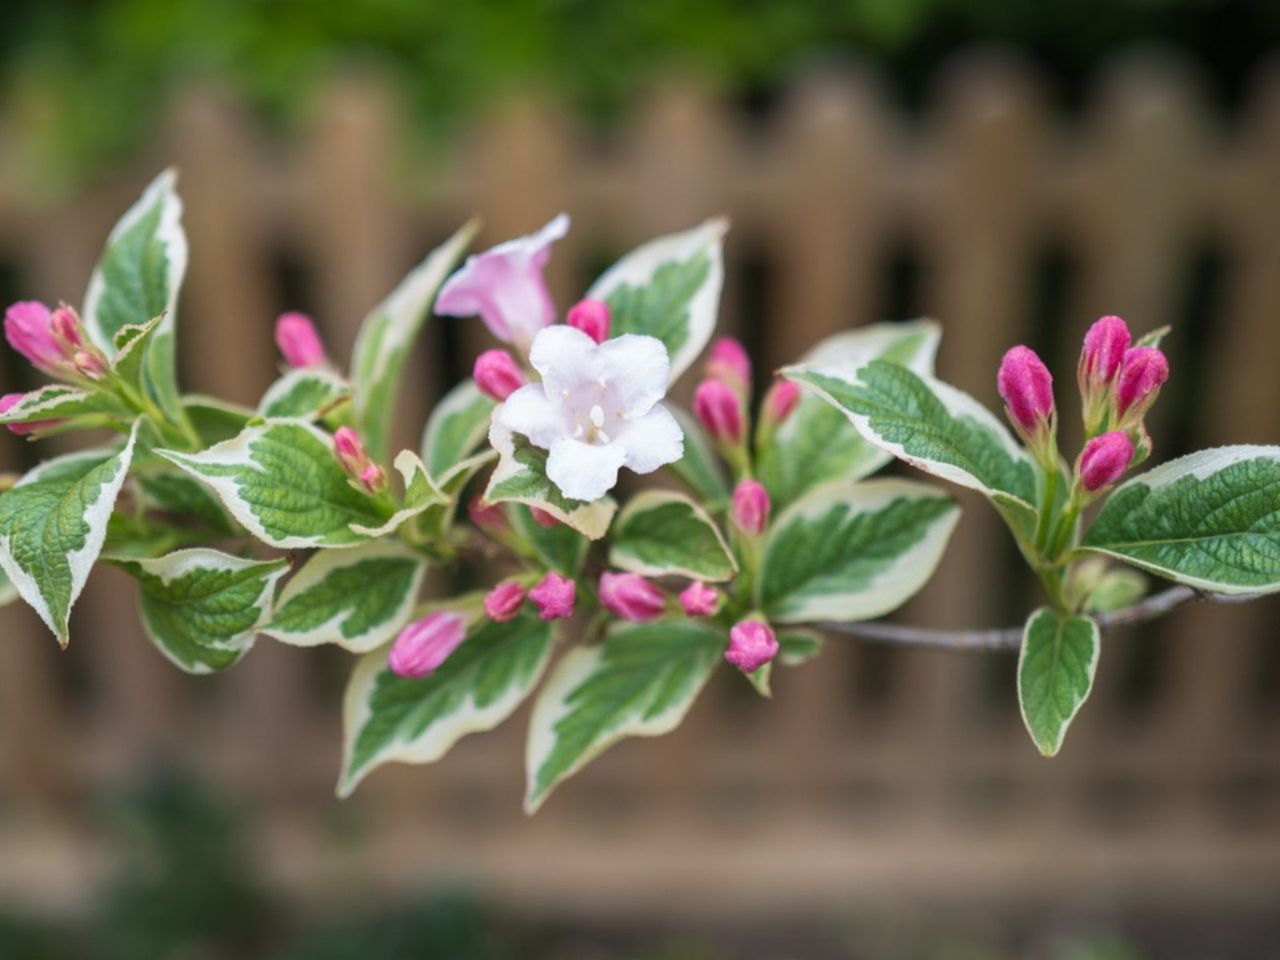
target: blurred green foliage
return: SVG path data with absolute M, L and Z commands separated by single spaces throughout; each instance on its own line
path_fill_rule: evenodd
M 124 157 L 154 123 L 176 81 L 187 76 L 220 78 L 276 122 L 303 116 L 316 85 L 338 68 L 370 64 L 390 75 L 426 140 L 444 137 L 466 116 L 505 92 L 532 87 L 558 92 L 594 118 L 607 120 L 644 84 L 672 69 L 696 72 L 749 103 L 765 100 L 787 76 L 813 62 L 852 58 L 873 62 L 892 78 L 906 100 L 919 96 L 940 60 L 955 47 L 987 40 L 1011 41 L 1039 62 L 1069 96 L 1104 56 L 1119 46 L 1152 39 L 1172 44 L 1205 67 L 1221 96 L 1234 97 L 1280 30 L 1280 5 L 1228 0 L 823 0 L 497 0 L 463 3 L 422 0 L 9 0 L 0 37 L 0 105 L 25 133 L 23 147 L 47 190 L 68 186 Z

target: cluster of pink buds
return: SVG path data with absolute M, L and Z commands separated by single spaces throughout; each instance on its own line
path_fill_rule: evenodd
M 282 356 L 290 367 L 300 369 L 330 366 L 323 342 L 312 319 L 308 315 L 298 312 L 286 312 L 278 317 L 275 327 L 275 342 Z
M 384 469 L 370 458 L 358 434 L 350 427 L 343 427 L 338 429 L 334 435 L 334 448 L 336 457 L 346 473 L 368 493 L 377 494 L 386 489 L 387 479 Z
M 402 677 L 410 679 L 420 679 L 432 675 L 466 639 L 466 623 L 459 614 L 451 612 L 435 612 L 405 627 L 398 636 L 388 656 L 388 665 L 393 672 Z
M 51 312 L 44 304 L 34 301 L 13 303 L 6 311 L 4 324 L 6 338 L 11 346 L 42 372 L 61 379 L 98 381 L 108 373 L 107 360 L 99 349 L 89 342 L 80 319 L 74 309 L 64 304 Z
M 1138 435 L 1145 415 L 1155 401 L 1169 374 L 1167 358 L 1156 346 L 1130 346 L 1132 339 L 1126 323 L 1120 317 L 1108 316 L 1097 320 L 1087 332 L 1077 371 L 1077 376 L 1082 398 L 1086 436 L 1093 437 L 1108 430 L 1121 430 Z

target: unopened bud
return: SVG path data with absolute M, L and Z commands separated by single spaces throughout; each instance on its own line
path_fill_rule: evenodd
M 83 329 L 79 318 L 75 311 L 63 303 L 50 314 L 50 327 L 54 335 L 62 344 L 64 354 L 69 353 L 73 355 L 77 352 L 86 350 L 87 346 L 83 333 Z
M 280 315 L 276 322 L 275 331 L 275 341 L 280 352 L 289 366 L 295 368 L 319 367 L 329 365 L 323 342 L 312 320 L 308 315 L 298 312 L 288 312 Z
M 333 438 L 335 455 L 345 472 L 369 493 L 378 493 L 386 487 L 386 475 L 382 468 L 370 459 L 357 433 L 349 427 L 342 427 L 337 430 Z
M 539 507 L 530 507 L 530 513 L 533 520 L 541 527 L 545 529 L 552 529 L 561 525 L 561 521 L 551 513 Z
M 665 610 L 666 602 L 664 596 L 656 586 L 642 576 L 632 573 L 603 573 L 599 582 L 599 600 L 606 608 L 623 619 L 633 622 L 647 622 L 660 617 Z
M 567 324 L 587 334 L 598 344 L 608 339 L 611 328 L 611 309 L 605 301 L 592 299 L 583 299 L 573 306 L 568 312 L 566 319 Z
M 753 536 L 761 534 L 767 526 L 771 508 L 771 500 L 765 487 L 756 480 L 742 480 L 736 487 L 732 496 L 732 511 L 735 522 L 744 533 Z
M 506 534 L 509 529 L 505 514 L 501 506 L 485 501 L 482 494 L 477 494 L 468 502 L 467 509 L 469 518 L 476 527 L 494 536 L 501 536 Z
M 693 407 L 696 417 L 713 440 L 724 444 L 737 444 L 741 442 L 744 432 L 742 401 L 738 393 L 719 379 L 706 379 L 695 389 Z
M 1115 483 L 1129 467 L 1134 457 L 1134 446 L 1127 435 L 1120 431 L 1113 431 L 1094 438 L 1087 443 L 1079 458 L 1077 470 L 1081 486 L 1090 493 L 1095 493 Z
M 1157 347 L 1136 347 L 1126 351 L 1121 366 L 1115 390 L 1115 418 L 1117 426 L 1135 422 L 1143 418 L 1157 397 L 1161 386 L 1167 381 L 1169 373 L 1167 358 Z
M 576 584 L 574 580 L 562 576 L 554 572 L 549 572 L 536 586 L 529 590 L 528 595 L 539 611 L 540 618 L 545 621 L 570 618 L 573 614 L 576 600 Z
M 1125 354 L 1131 344 L 1131 334 L 1124 320 L 1116 316 L 1105 316 L 1096 321 L 1086 333 L 1077 371 L 1084 391 L 1086 384 L 1093 387 L 1108 386 L 1113 382 L 1118 373 Z
M 77 372 L 89 379 L 97 381 L 106 375 L 106 367 L 97 353 L 84 350 L 80 350 L 75 353 L 72 359 L 72 363 Z
M 704 617 L 714 615 L 718 609 L 721 597 L 719 591 L 699 581 L 695 581 L 679 594 L 679 602 L 687 617 Z
M 765 622 L 755 619 L 748 619 L 738 623 L 730 630 L 730 643 L 724 655 L 725 660 L 737 667 L 744 673 L 752 673 L 772 660 L 778 652 L 779 644 L 773 631 Z
M 370 463 L 360 471 L 359 479 L 361 484 L 369 494 L 380 493 L 386 486 L 386 474 L 382 467 L 374 463 Z
M 514 359 L 505 350 L 491 349 L 480 354 L 474 363 L 473 376 L 476 384 L 480 391 L 490 398 L 498 402 L 503 402 L 516 390 L 527 382 L 527 378 Z
M 52 329 L 52 315 L 44 304 L 34 301 L 23 301 L 12 304 L 6 311 L 4 323 L 6 338 L 13 349 L 24 357 L 36 368 L 49 375 L 60 376 L 67 373 L 67 357 L 63 347 Z
M 388 656 L 388 664 L 391 670 L 399 676 L 411 679 L 418 679 L 429 676 L 437 670 L 466 638 L 465 621 L 458 614 L 450 612 L 435 612 L 405 627 L 398 636 Z
M 515 581 L 506 581 L 494 587 L 485 597 L 483 603 L 486 616 L 494 622 L 507 622 L 515 618 L 524 602 L 526 595 L 526 589 Z
M 766 423 L 770 423 L 775 426 L 780 425 L 788 418 L 801 401 L 801 390 L 798 384 L 789 380 L 777 380 L 765 396 L 762 406 L 763 417 Z
M 1006 413 L 1014 427 L 1040 463 L 1051 464 L 1057 459 L 1054 450 L 1054 403 L 1051 374 L 1036 353 L 1028 347 L 1019 345 L 1010 349 L 1003 357 L 997 377 L 998 390 L 1006 405 Z
M 745 394 L 750 388 L 752 366 L 748 353 L 740 341 L 732 337 L 721 337 L 712 344 L 705 368 L 708 377 L 724 382 L 740 394 Z

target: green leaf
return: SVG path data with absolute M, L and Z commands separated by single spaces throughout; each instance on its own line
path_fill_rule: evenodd
M 137 435 L 136 424 L 122 450 L 96 450 L 66 455 L 45 462 L 23 476 L 15 486 L 0 497 L 0 566 L 24 600 L 33 607 L 64 648 L 67 644 L 69 615 L 101 550 L 114 504 L 131 462 Z
M 195 454 L 163 449 L 156 453 L 207 484 L 230 514 L 256 538 L 279 549 L 353 545 L 369 538 L 352 527 L 372 528 L 387 522 L 387 510 L 351 483 L 333 453 L 330 437 L 304 421 L 276 420 L 246 428 L 238 436 Z
M 394 467 L 401 476 L 404 492 L 401 506 L 385 521 L 376 525 L 352 523 L 352 531 L 373 538 L 386 536 L 396 531 L 406 522 L 419 516 L 432 507 L 447 505 L 449 498 L 428 474 L 420 459 L 412 451 L 404 450 L 395 458 Z
M 620 514 L 614 527 L 609 562 L 618 568 L 648 576 L 676 575 L 704 581 L 725 581 L 737 574 L 737 564 L 724 539 L 712 520 L 698 505 L 681 495 L 660 491 L 645 491 L 634 497 Z
M 1136 341 L 1133 345 L 1135 347 L 1158 347 L 1164 338 L 1170 333 L 1172 328 L 1167 325 L 1165 325 L 1148 332 Z
M 728 640 L 722 632 L 694 621 L 684 620 L 615 627 L 598 646 L 572 648 L 560 661 L 535 702 L 526 754 L 528 783 L 524 809 L 531 814 L 538 809 L 555 786 L 619 740 L 629 736 L 658 736 L 677 728 L 721 658 Z
M 841 410 L 866 439 L 898 458 L 926 472 L 987 495 L 1011 522 L 1035 522 L 1036 471 L 1028 454 L 991 412 L 966 394 L 949 385 L 884 360 L 874 360 L 859 367 L 790 367 L 783 374 L 816 391 L 818 395 Z
M 514 502 L 540 508 L 577 530 L 589 539 L 598 540 L 605 535 L 617 507 L 612 498 L 606 497 L 592 503 L 566 498 L 546 475 L 547 452 L 530 444 L 523 436 L 513 434 L 495 424 L 490 432 L 490 443 L 499 452 L 500 460 L 490 479 L 484 498 L 491 503 Z
M 1018 692 L 1021 711 L 1027 729 L 1043 756 L 1054 756 L 1061 747 L 1067 728 L 1090 692 L 1094 677 L 1100 648 L 1100 638 L 1097 623 L 1087 617 L 1077 616 L 1065 618 L 1047 607 L 1033 612 L 1026 624 L 1018 664 Z
M 128 362 L 139 370 L 147 392 L 167 414 L 179 419 L 183 416 L 177 393 L 175 366 L 175 310 L 188 256 L 187 241 L 181 224 L 182 204 L 175 191 L 176 173 L 171 169 L 159 175 L 113 228 L 86 292 L 82 316 L 91 340 L 109 356 L 115 354 L 115 336 L 128 326 L 145 326 L 155 318 L 159 321 L 142 346 L 144 353 Z
M 654 336 L 666 345 L 671 360 L 670 379 L 672 383 L 688 368 L 705 347 L 715 327 L 723 278 L 722 239 L 729 225 L 725 219 L 714 219 L 686 232 L 655 239 L 624 256 L 592 285 L 586 297 L 606 301 L 612 310 L 612 337 L 628 333 Z
M 1234 446 L 1202 451 L 1168 462 L 1125 483 L 1111 494 L 1083 541 L 1083 548 L 1118 558 L 1155 574 L 1200 589 L 1229 594 L 1280 591 L 1280 447 Z
M 337 794 L 346 798 L 374 768 L 390 762 L 425 764 L 441 758 L 463 735 L 493 729 L 519 707 L 543 673 L 551 653 L 551 625 L 526 612 L 506 624 L 483 621 L 472 627 L 467 638 L 431 676 L 415 680 L 397 676 L 387 666 L 387 648 L 372 651 L 359 661 L 348 685 L 344 703 L 344 756 Z
M 261 562 L 228 555 L 215 550 L 196 547 L 153 559 L 107 558 L 110 562 L 131 574 L 140 584 L 140 608 L 144 628 L 152 642 L 172 662 L 187 673 L 204 674 L 227 668 L 237 662 L 253 645 L 255 633 L 268 616 L 277 581 L 289 567 L 285 559 Z
M 876 480 L 857 483 L 838 483 L 815 489 L 784 511 L 773 524 L 764 549 L 761 572 L 756 585 L 756 605 L 777 622 L 792 623 L 826 620 L 851 621 L 870 619 L 894 610 L 924 586 L 939 562 L 960 512 L 950 497 L 927 485 L 903 480 Z
M 840 410 L 808 390 L 786 420 L 769 435 L 764 421 L 760 425 L 756 475 L 769 491 L 776 511 L 791 503 L 808 490 L 833 480 L 858 480 L 876 471 L 892 458 L 888 453 L 864 439 Z M 819 343 L 799 361 L 802 366 L 824 368 L 835 366 L 855 367 L 876 358 L 898 363 L 920 374 L 931 375 L 941 332 L 939 326 L 929 319 L 909 322 L 875 324 L 838 334 Z
M 191 476 L 183 472 L 147 473 L 135 479 L 143 495 L 143 505 L 149 509 L 172 514 L 185 521 L 197 520 L 203 522 L 214 533 L 226 536 L 235 535 L 238 531 L 237 525 L 206 486 Z
M 68 421 L 48 432 L 60 432 L 62 428 L 92 427 L 101 425 L 105 418 L 127 421 L 131 414 L 122 403 L 111 395 L 95 391 L 88 391 L 59 384 L 50 384 L 25 394 L 14 406 L 0 415 L 0 425 L 28 423 L 46 420 L 63 420 Z
M 785 666 L 798 666 L 817 656 L 821 653 L 824 643 L 822 635 L 812 630 L 796 629 L 778 631 L 779 651 L 776 660 Z
M 374 542 L 347 549 L 317 551 L 286 585 L 263 632 L 282 642 L 296 646 L 312 646 L 331 642 L 353 652 L 363 653 L 390 641 L 411 618 L 427 565 L 423 556 L 391 542 Z
M 390 429 L 404 367 L 414 343 L 427 317 L 438 290 L 476 232 L 478 224 L 473 221 L 466 224 L 411 272 L 392 293 L 364 319 L 353 350 L 351 378 L 354 389 L 354 409 L 356 425 L 371 456 L 383 463 L 390 453 Z
M 269 388 L 260 401 L 258 412 L 260 416 L 270 418 L 296 418 L 316 420 L 350 397 L 350 387 L 344 379 L 332 370 L 317 367 L 295 369 L 288 371 Z
M 142 323 L 130 324 L 120 328 L 113 336 L 114 355 L 111 364 L 113 373 L 128 384 L 142 390 L 146 389 L 147 356 L 166 317 L 162 314 Z
M 422 440 L 421 457 L 432 477 L 440 477 L 475 451 L 487 435 L 494 402 L 480 392 L 473 380 L 465 380 L 449 392 L 434 408 L 428 420 Z
M 182 396 L 181 402 L 185 415 L 204 444 L 210 446 L 234 438 L 258 416 L 253 410 L 218 398 L 196 394 Z
M 730 491 L 722 469 L 706 434 L 693 416 L 673 404 L 667 403 L 667 407 L 675 417 L 681 428 L 684 436 L 683 453 L 682 458 L 668 467 L 695 494 L 702 499 L 709 510 L 718 510 L 729 503 Z
M 1101 576 L 1088 597 L 1088 611 L 1094 613 L 1107 613 L 1122 609 L 1136 603 L 1147 593 L 1149 586 L 1148 578 L 1134 569 L 1120 567 L 1104 572 Z
M 550 527 L 544 527 L 533 518 L 530 508 L 522 504 L 507 504 L 506 516 L 516 534 L 528 544 L 537 560 L 548 568 L 571 578 L 580 571 L 588 553 L 590 542 L 572 527 L 559 523 Z

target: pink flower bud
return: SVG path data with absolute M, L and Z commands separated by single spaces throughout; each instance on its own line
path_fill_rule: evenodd
M 740 393 L 746 392 L 750 385 L 752 370 L 751 362 L 746 350 L 740 341 L 731 337 L 722 337 L 713 342 L 705 368 L 708 377 L 722 381 Z
M 611 311 L 609 305 L 604 301 L 592 299 L 583 299 L 573 306 L 568 312 L 566 319 L 568 325 L 584 332 L 597 343 L 601 343 L 608 338 L 611 327 Z
M 537 507 L 530 507 L 530 513 L 533 520 L 541 527 L 545 529 L 551 529 L 561 525 L 561 521 L 556 517 L 547 511 Z
M 96 351 L 79 350 L 72 356 L 72 365 L 77 372 L 89 379 L 97 381 L 106 375 L 106 366 Z
M 708 379 L 699 384 L 695 391 L 693 401 L 694 413 L 710 437 L 717 442 L 736 444 L 742 440 L 744 430 L 742 404 L 739 394 L 719 379 Z
M 476 527 L 492 535 L 501 536 L 509 530 L 504 511 L 499 505 L 486 502 L 482 494 L 478 494 L 469 501 L 467 508 L 469 518 Z
M 679 594 L 679 601 L 687 617 L 702 617 L 715 615 L 720 602 L 720 594 L 718 590 L 699 581 L 695 581 Z
M 72 308 L 62 304 L 50 314 L 50 328 L 55 338 L 60 342 L 64 355 L 69 352 L 73 354 L 77 352 L 89 349 L 84 338 L 82 325 L 78 316 Z
M 724 655 L 725 660 L 737 667 L 744 673 L 752 673 L 772 660 L 778 652 L 779 644 L 773 632 L 767 624 L 759 620 L 749 619 L 738 623 L 730 630 L 730 643 Z
M 1047 424 L 1054 410 L 1051 374 L 1036 353 L 1029 348 L 1021 345 L 1012 348 L 1004 355 L 997 377 L 998 392 L 1005 402 L 1010 419 L 1025 438 L 1035 433 Z
M 275 328 L 275 341 L 280 352 L 289 366 L 295 368 L 319 367 L 328 365 L 328 360 L 323 342 L 312 320 L 308 315 L 298 312 L 285 312 L 278 317 Z
M 1077 469 L 1081 484 L 1086 491 L 1094 493 L 1116 482 L 1128 468 L 1134 456 L 1134 446 L 1125 432 L 1113 431 L 1094 438 L 1088 442 L 1080 456 Z
M 1087 386 L 1104 387 L 1111 384 L 1119 371 L 1123 358 L 1131 343 L 1131 334 L 1124 320 L 1116 316 L 1104 316 L 1094 323 L 1086 334 L 1078 366 L 1078 371 L 1082 392 Z
M 768 523 L 771 507 L 771 502 L 768 492 L 762 484 L 754 480 L 743 480 L 735 488 L 732 498 L 732 511 L 735 522 L 744 533 L 755 536 L 763 532 Z
M 50 311 L 41 303 L 33 301 L 16 302 L 6 310 L 4 325 L 6 338 L 13 349 L 22 355 L 39 370 L 51 375 L 58 375 L 65 372 L 65 358 L 63 349 L 52 329 Z
M 450 612 L 435 612 L 405 627 L 398 636 L 388 656 L 388 665 L 393 672 L 402 677 L 413 679 L 426 677 L 434 673 L 466 638 L 465 621 L 458 614 Z
M 507 622 L 515 618 L 524 602 L 526 595 L 526 589 L 515 581 L 506 581 L 494 587 L 486 596 L 483 603 L 486 616 L 494 622 Z
M 500 402 L 505 401 L 510 394 L 526 383 L 527 378 L 510 354 L 500 349 L 491 349 L 480 354 L 476 359 L 473 370 L 473 377 L 480 391 L 493 400 Z
M 780 425 L 789 417 L 801 400 L 801 391 L 799 386 L 794 382 L 787 380 L 777 380 L 765 396 L 762 407 L 764 419 L 775 425 Z
M 368 457 L 362 442 L 356 432 L 349 427 L 341 427 L 334 433 L 334 447 L 337 458 L 347 472 L 354 476 L 358 476 L 366 464 Z
M 666 604 L 664 596 L 658 588 L 642 576 L 632 573 L 607 573 L 602 574 L 599 583 L 599 600 L 606 608 L 619 617 L 632 622 L 648 622 L 664 614 Z
M 1115 396 L 1116 420 L 1121 421 L 1140 419 L 1154 402 L 1162 385 L 1167 381 L 1169 372 L 1167 359 L 1161 350 L 1154 347 L 1136 347 L 1126 351 L 1120 369 Z
M 359 481 L 366 491 L 375 495 L 386 487 L 386 474 L 382 467 L 374 463 L 370 463 L 361 470 L 359 477 Z
M 57 419 L 38 421 L 31 421 L 7 424 L 9 431 L 17 436 L 26 436 L 36 432 L 56 426 L 63 421 Z M 22 393 L 11 393 L 0 397 L 0 415 L 6 413 L 23 400 L 26 395 Z
M 554 572 L 548 572 L 541 582 L 528 591 L 528 595 L 538 609 L 541 619 L 548 621 L 559 619 L 567 619 L 573 616 L 576 597 L 576 584 L 574 580 L 562 576 Z

